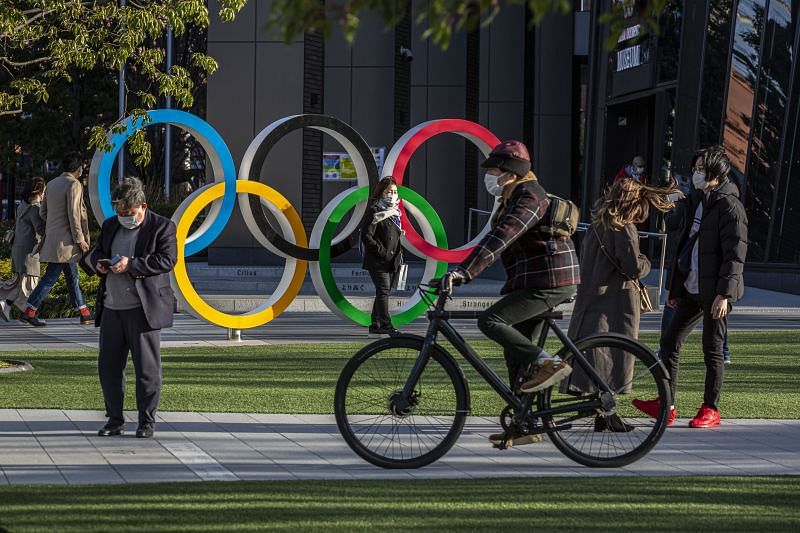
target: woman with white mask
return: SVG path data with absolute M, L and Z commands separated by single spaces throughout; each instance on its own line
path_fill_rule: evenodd
M 392 326 L 388 302 L 389 292 L 394 283 L 403 260 L 400 239 L 403 233 L 400 220 L 399 199 L 396 180 L 389 176 L 381 179 L 370 197 L 368 210 L 361 231 L 361 236 L 364 252 L 362 267 L 368 271 L 375 287 L 376 293 L 371 316 L 370 333 L 395 335 L 401 333 Z
M 521 393 L 530 393 L 545 389 L 567 377 L 572 370 L 567 363 L 547 353 L 536 343 L 543 324 L 539 316 L 574 296 L 580 280 L 579 266 L 574 244 L 570 237 L 549 235 L 540 223 L 544 218 L 551 201 L 531 169 L 531 160 L 527 149 L 522 142 L 511 140 L 496 146 L 482 165 L 486 170 L 484 183 L 489 193 L 500 198 L 500 203 L 491 220 L 491 229 L 465 260 L 446 275 L 445 283 L 456 285 L 471 281 L 497 259 L 501 257 L 508 278 L 500 293 L 504 296 L 480 315 L 477 324 L 483 333 L 503 347 L 512 389 Z M 500 433 L 488 437 L 493 444 L 509 446 L 540 441 L 539 435 L 519 435 L 511 433 Z

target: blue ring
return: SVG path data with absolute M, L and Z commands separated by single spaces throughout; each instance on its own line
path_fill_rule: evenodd
M 223 231 L 233 211 L 236 200 L 236 181 L 237 173 L 231 153 L 221 136 L 210 124 L 195 115 L 179 110 L 166 109 L 147 111 L 149 121 L 145 124 L 142 117 L 134 121 L 131 116 L 122 123 L 126 126 L 126 131 L 114 135 L 110 141 L 112 149 L 104 153 L 100 162 L 97 180 L 97 192 L 101 209 L 105 218 L 116 216 L 111 199 L 111 172 L 118 153 L 127 140 L 138 130 L 146 126 L 163 123 L 191 129 L 196 138 L 203 138 L 210 144 L 214 154 L 208 153 L 209 158 L 218 158 L 222 168 L 225 185 L 221 208 L 219 214 L 206 231 L 196 239 L 186 242 L 185 256 L 190 256 L 208 247 Z

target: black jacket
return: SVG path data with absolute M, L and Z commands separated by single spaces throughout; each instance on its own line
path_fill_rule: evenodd
M 741 298 L 744 292 L 743 269 L 747 251 L 747 217 L 743 206 L 739 198 L 739 191 L 735 184 L 726 179 L 717 187 L 707 194 L 701 191 L 695 191 L 678 204 L 673 214 L 666 219 L 668 229 L 681 229 L 675 256 L 672 261 L 668 286 L 671 297 L 681 297 L 687 293 L 684 284 L 686 277 L 677 270 L 677 259 L 688 240 L 695 212 L 700 201 L 704 204 L 698 239 L 698 283 L 701 299 L 710 303 L 718 295 L 726 298 L 733 302 Z
M 129 263 L 128 272 L 135 280 L 135 284 L 149 326 L 154 329 L 172 327 L 175 304 L 175 297 L 170 284 L 169 274 L 177 261 L 176 227 L 172 221 L 147 209 L 145 217 L 138 234 L 134 256 Z M 111 248 L 114 237 L 120 225 L 116 216 L 106 219 L 102 226 L 97 246 L 92 255 L 91 264 L 96 266 L 98 259 L 111 258 Z M 106 276 L 101 274 L 101 280 L 97 295 L 95 314 L 95 327 L 100 326 L 103 309 L 106 281 Z
M 364 223 L 361 228 L 361 239 L 364 249 L 364 254 L 362 267 L 367 270 L 375 272 L 396 272 L 402 263 L 403 259 L 401 248 L 401 231 L 393 221 L 387 218 L 375 224 L 371 224 L 376 211 L 375 207 L 369 207 Z

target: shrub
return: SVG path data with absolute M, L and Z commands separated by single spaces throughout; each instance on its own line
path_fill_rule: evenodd
M 65 279 L 61 276 L 49 295 L 41 305 L 38 314 L 43 318 L 62 318 L 76 316 L 75 312 L 70 305 L 67 293 Z M 94 309 L 97 292 L 100 280 L 98 276 L 88 276 L 79 268 L 79 284 L 85 301 L 87 306 L 90 310 Z M 0 262 L 0 279 L 8 279 L 12 275 L 10 259 L 2 259 Z M 45 266 L 43 263 L 42 268 L 43 275 Z

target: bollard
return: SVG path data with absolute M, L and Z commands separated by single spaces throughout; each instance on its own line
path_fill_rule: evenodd
M 241 330 L 237 329 L 228 328 L 228 340 L 241 341 Z

